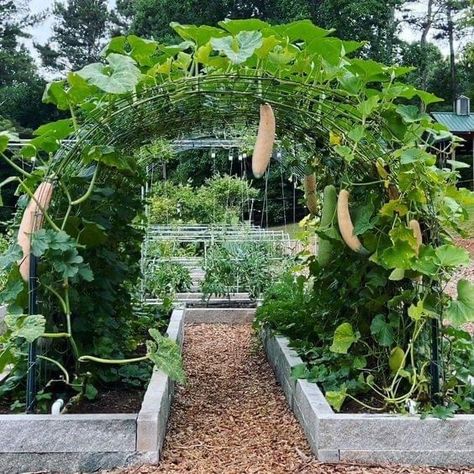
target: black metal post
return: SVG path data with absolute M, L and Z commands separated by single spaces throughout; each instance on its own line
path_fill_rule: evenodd
M 37 360 L 36 349 L 36 341 L 29 343 L 28 350 L 27 382 L 26 397 L 26 413 L 33 413 L 35 408 L 37 388 L 36 385 L 36 364 Z M 30 254 L 28 288 L 28 314 L 31 315 L 37 314 L 37 259 L 34 255 Z
M 440 349 L 439 345 L 440 341 L 440 330 L 439 321 L 437 318 L 433 318 L 431 325 L 432 350 L 431 357 L 430 369 L 431 379 L 431 396 L 433 404 L 438 404 L 440 401 Z

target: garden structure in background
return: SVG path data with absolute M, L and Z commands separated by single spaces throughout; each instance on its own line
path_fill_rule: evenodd
M 16 173 L 7 182 L 17 182 L 21 201 L 15 224 L 27 216 L 30 231 L 19 235 L 21 247 L 14 241 L 2 258 L 2 267 L 10 273 L 0 299 L 8 305 L 7 332 L 1 337 L 0 372 L 7 366 L 14 367 L 1 386 L 2 394 L 24 391 L 26 374 L 30 374 L 27 409 L 34 410 L 33 367 L 48 367 L 45 387 L 54 399 L 69 387 L 83 396 L 91 392 L 90 381 L 118 376 L 111 368 L 123 363 L 152 362 L 178 379 L 184 379 L 176 346 L 159 333 L 154 315 L 134 333 L 137 323 L 130 296 L 139 275 L 140 226 L 143 204 L 139 195 L 147 160 L 137 159 L 134 151 L 157 138 L 174 139 L 238 122 L 253 128 L 260 121 L 252 169 L 257 177 L 265 173 L 275 137 L 297 143 L 306 152 L 294 158 L 304 168 L 308 209 L 312 214 L 305 225 L 320 237 L 318 256 L 304 251 L 297 268 L 268 292 L 257 318 L 259 330 L 266 326 L 286 334 L 308 363 L 295 368 L 293 375 L 319 383 L 334 409 L 346 409 L 348 400 L 368 411 L 385 411 L 445 417 L 473 411 L 472 338 L 461 326 L 474 319 L 474 285 L 465 279 L 458 282 L 456 298 L 444 294 L 443 287 L 458 267 L 469 263 L 469 254 L 452 240 L 474 199 L 471 191 L 455 186 L 459 175 L 454 167 L 438 167 L 432 145 L 452 135 L 412 103 L 419 99 L 427 106 L 439 98 L 401 82 L 411 68 L 388 66 L 350 56 L 362 44 L 341 40 L 306 20 L 273 26 L 256 19 L 222 21 L 218 27 L 172 24 L 182 43 L 170 46 L 132 36 L 113 38 L 103 52 L 103 59 L 48 85 L 43 98 L 71 116 L 38 128 L 34 139 L 13 156 L 7 151 L 11 132 L 0 133 L 0 152 Z M 35 348 L 49 351 L 35 358 Z M 146 326 L 152 339 L 144 337 Z M 32 296 L 39 294 L 40 306 Z

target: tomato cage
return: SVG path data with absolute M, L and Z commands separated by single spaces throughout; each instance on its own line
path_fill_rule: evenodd
M 290 239 L 289 234 L 281 230 L 269 230 L 253 225 L 243 223 L 234 225 L 230 224 L 207 225 L 191 224 L 151 225 L 147 229 L 142 250 L 141 267 L 142 271 L 141 300 L 148 304 L 159 304 L 166 298 L 173 296 L 178 300 L 189 299 L 190 294 L 195 300 L 201 299 L 208 302 L 213 297 L 224 297 L 229 299 L 245 292 L 253 300 L 258 299 L 274 275 L 290 262 L 298 244 Z

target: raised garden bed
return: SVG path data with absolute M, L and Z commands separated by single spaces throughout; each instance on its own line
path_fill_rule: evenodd
M 169 412 L 174 390 L 174 383 L 161 371 L 155 370 L 152 375 L 139 412 L 127 414 L 112 413 L 108 414 L 32 415 L 0 415 L 0 473 L 13 473 L 29 471 L 89 472 L 115 467 L 147 462 L 157 462 L 164 440 Z M 184 329 L 184 309 L 175 309 L 172 314 L 167 331 L 168 336 L 182 345 Z
M 270 330 L 264 330 L 262 335 L 265 351 L 286 396 L 288 403 L 303 427 L 314 454 L 323 462 L 337 462 L 342 461 L 442 466 L 474 466 L 474 415 L 458 415 L 446 420 L 431 418 L 422 419 L 418 416 L 408 416 L 392 414 L 339 414 L 334 412 L 327 402 L 317 384 L 302 380 L 296 380 L 291 377 L 291 368 L 304 362 L 289 346 L 288 338 L 274 335 Z

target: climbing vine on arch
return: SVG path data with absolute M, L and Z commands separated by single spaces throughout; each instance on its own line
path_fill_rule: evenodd
M 370 367 L 361 363 L 357 369 L 362 389 L 379 391 L 387 403 L 399 405 L 417 394 L 426 395 L 430 355 L 419 351 L 412 341 L 425 339 L 430 321 L 446 318 L 456 325 L 472 320 L 474 292 L 471 283 L 460 281 L 457 299 L 452 300 L 439 290 L 456 267 L 468 262 L 468 254 L 454 245 L 450 234 L 466 216 L 465 205 L 473 202 L 472 194 L 456 187 L 456 170 L 437 168 L 433 147 L 440 140 L 451 140 L 449 132 L 412 104 L 420 99 L 426 106 L 440 99 L 403 83 L 403 76 L 411 69 L 381 64 L 354 56 L 362 44 L 338 39 L 309 21 L 273 26 L 256 19 L 223 21 L 218 27 L 171 24 L 183 42 L 170 46 L 133 36 L 113 38 L 103 52 L 103 61 L 69 73 L 64 80 L 52 82 L 45 90 L 43 101 L 54 104 L 71 117 L 39 127 L 33 140 L 15 156 L 8 155 L 9 132 L 0 133 L 1 155 L 18 173 L 18 192 L 27 201 L 43 181 L 54 183 L 54 193 L 43 228 L 31 236 L 33 252 L 41 257 L 40 288 L 49 312 L 30 320 L 24 316 L 26 288 L 16 263 L 22 256 L 14 243 L 1 261 L 10 274 L 1 300 L 9 305 L 8 334 L 3 336 L 0 369 L 11 362 L 24 362 L 24 342 L 56 333 L 69 334 L 62 342 L 71 353 L 71 360 L 61 361 L 78 377 L 84 372 L 101 369 L 83 355 L 109 359 L 123 356 L 128 348 L 114 346 L 113 336 L 131 324 L 127 318 L 116 318 L 117 309 L 113 303 L 102 309 L 98 324 L 101 330 L 113 320 L 108 346 L 89 344 L 83 317 L 83 294 L 97 295 L 97 287 L 126 299 L 136 274 L 108 278 L 103 265 L 124 257 L 130 270 L 137 247 L 126 246 L 139 240 L 132 225 L 141 208 L 131 197 L 142 178 L 143 167 L 132 151 L 159 136 L 169 139 L 232 122 L 255 126 L 260 104 L 269 103 L 275 112 L 278 138 L 297 143 L 305 150 L 303 164 L 308 174 L 315 173 L 318 197 L 327 184 L 350 193 L 350 214 L 356 212 L 355 232 L 367 256 L 347 249 L 333 220 L 316 230 L 320 238 L 333 244 L 328 266 L 321 266 L 313 255 L 304 262 L 312 274 L 306 285 L 313 284 L 312 297 L 317 297 L 321 317 L 331 318 L 335 311 L 339 326 L 330 328 L 334 354 L 356 353 L 362 358 L 366 335 L 374 346 L 370 357 L 385 368 L 381 380 L 370 379 Z M 324 284 L 331 284 L 347 297 L 359 293 L 366 296 L 335 308 Z M 339 400 L 352 390 L 341 385 L 330 390 Z M 380 338 L 389 328 L 401 332 L 401 339 Z M 393 350 L 401 357 L 393 374 L 389 366 Z M 409 223 L 415 220 L 420 224 L 421 246 Z M 26 172 L 19 168 L 19 158 L 35 161 Z M 69 336 L 75 327 L 78 343 Z M 87 322 L 95 325 L 91 310 Z M 113 254 L 106 254 L 113 239 Z M 69 304 L 75 294 L 77 307 Z

